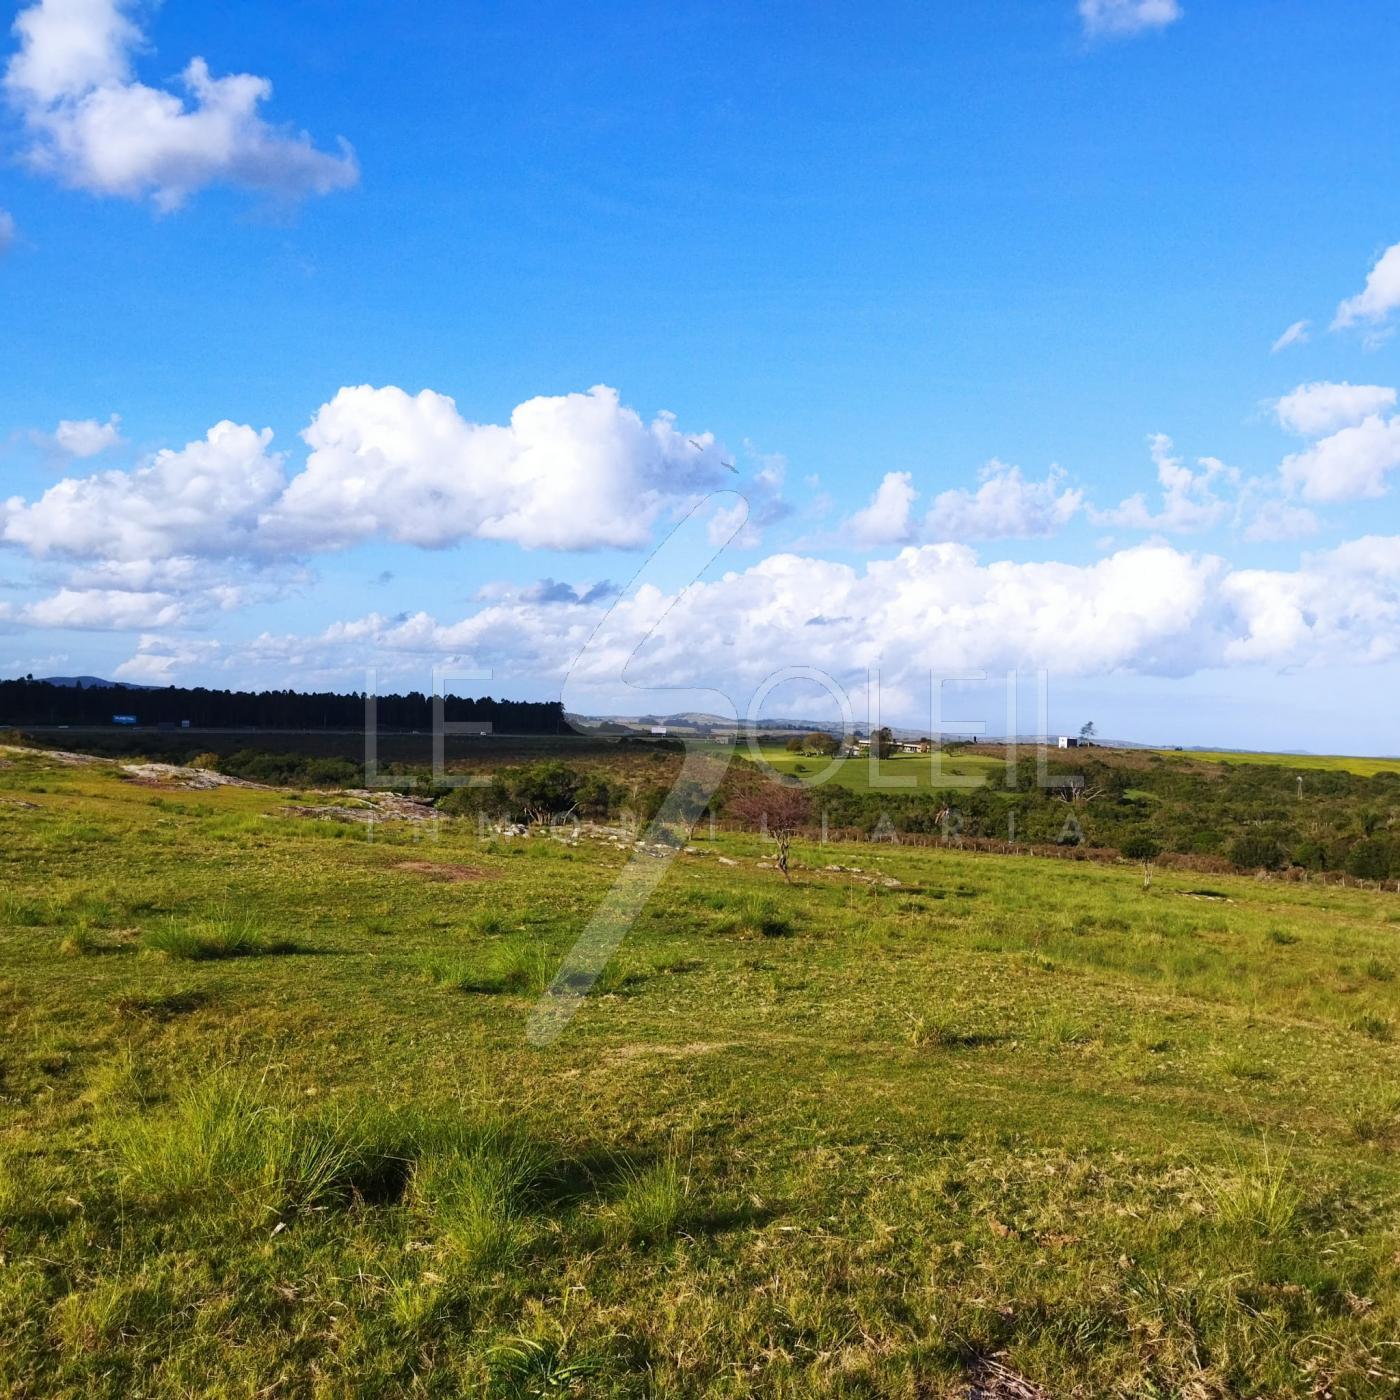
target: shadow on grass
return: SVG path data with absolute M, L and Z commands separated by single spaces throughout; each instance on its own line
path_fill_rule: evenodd
M 209 923 L 192 925 L 173 923 L 156 927 L 143 934 L 140 945 L 144 950 L 182 961 L 209 961 L 248 957 L 302 955 L 317 951 L 286 938 L 268 938 L 248 924 Z
M 971 1030 L 955 1025 L 936 1015 L 909 1014 L 908 1020 L 907 1042 L 916 1049 L 976 1049 L 1004 1042 L 1011 1038 L 1007 1033 L 996 1031 Z
M 215 999 L 209 992 L 191 989 L 161 994 L 120 996 L 114 1005 L 118 1015 L 130 1019 L 146 1019 L 163 1022 L 202 1010 L 214 1004 Z
M 597 1147 L 578 1150 L 536 1135 L 513 1115 L 489 1108 L 444 1103 L 390 1107 L 367 1100 L 309 1114 L 244 1072 L 217 1070 L 190 1084 L 157 1112 L 111 1111 L 100 1120 L 128 1194 L 126 1198 L 159 1216 L 204 1219 L 204 1206 L 248 1225 L 279 1218 L 284 1226 L 328 1212 L 402 1207 L 448 1247 L 485 1267 L 560 1249 L 617 1245 L 629 1248 L 660 1246 L 671 1239 L 750 1226 L 767 1216 L 744 1201 L 713 1196 L 704 1173 L 673 1152 L 652 1156 Z
M 115 935 L 102 936 L 87 929 L 78 929 L 64 937 L 59 946 L 59 952 L 66 956 L 111 956 L 131 953 L 138 949 L 134 941 Z

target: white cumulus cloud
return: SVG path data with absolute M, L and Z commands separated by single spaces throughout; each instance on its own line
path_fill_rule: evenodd
M 303 469 L 288 482 L 282 455 L 271 450 L 271 432 L 225 421 L 180 450 L 163 450 L 133 469 L 62 479 L 36 499 L 0 501 L 0 540 L 34 555 L 97 563 L 245 559 L 262 566 L 375 538 L 426 548 L 446 547 L 472 538 L 509 541 L 525 547 L 570 550 L 643 547 L 660 518 L 733 481 L 712 434 L 682 432 L 668 413 L 646 421 L 604 385 L 583 393 L 534 398 L 516 407 L 506 425 L 469 423 L 444 394 L 365 386 L 343 389 L 319 409 L 304 434 L 309 451 Z M 93 453 L 115 438 L 116 421 L 67 424 L 55 436 L 74 454 Z M 762 479 L 754 491 L 758 523 L 779 518 L 784 506 Z M 727 536 L 740 520 L 732 511 L 715 525 Z M 739 542 L 752 547 L 759 537 L 751 525 Z
M 1230 513 L 1230 504 L 1216 493 L 1217 484 L 1235 484 L 1239 475 L 1215 457 L 1202 457 L 1197 460 L 1198 470 L 1192 470 L 1175 454 L 1171 438 L 1158 432 L 1148 437 L 1149 448 L 1162 490 L 1161 507 L 1154 512 L 1143 493 L 1136 493 L 1108 512 L 1091 512 L 1097 524 L 1174 533 L 1189 533 L 1211 528 L 1223 522 Z
M 911 543 L 917 540 L 952 541 L 1042 537 L 1051 535 L 1064 526 L 1083 507 L 1083 492 L 1065 485 L 1065 473 L 1055 466 L 1042 481 L 1027 481 L 1018 467 L 993 458 L 978 473 L 979 486 L 974 490 L 955 488 L 938 493 L 921 522 L 914 519 L 913 506 L 919 495 L 910 472 L 887 472 L 868 505 L 851 515 L 845 523 L 845 533 L 852 542 L 863 547 Z
M 318 149 L 306 132 L 270 125 L 258 110 L 273 92 L 268 79 L 245 73 L 216 78 L 203 58 L 192 58 L 179 76 L 183 95 L 143 84 L 133 75 L 132 56 L 144 43 L 131 0 L 40 0 L 21 11 L 13 26 L 20 44 L 5 70 L 4 89 L 30 140 L 25 154 L 31 165 L 72 187 L 103 195 L 152 199 L 160 209 L 173 209 L 205 186 L 223 183 L 285 197 L 324 194 L 354 184 L 359 174 L 354 154 L 343 141 L 335 154 Z
M 1317 517 L 1311 510 L 1274 499 L 1265 499 L 1246 520 L 1243 530 L 1244 539 L 1251 542 L 1275 542 L 1299 538 L 1316 533 L 1319 527 Z
M 794 665 L 820 668 L 845 683 L 860 682 L 872 667 L 895 685 L 938 671 L 1046 666 L 1062 674 L 1088 675 L 1123 669 L 1175 674 L 1188 672 L 1220 652 L 1206 620 L 1224 564 L 1159 545 L 1137 546 L 1091 564 L 983 562 L 964 544 L 906 546 L 893 559 L 869 561 L 863 568 L 796 554 L 773 555 L 748 569 L 691 585 L 678 599 L 646 586 L 617 603 L 623 620 L 607 634 L 629 639 L 622 649 L 581 654 L 603 614 L 605 605 L 562 607 L 520 595 L 502 599 L 457 622 L 441 622 L 426 612 L 392 620 L 376 614 L 334 626 L 315 638 L 260 638 L 259 656 L 298 657 L 318 667 L 378 653 L 463 658 L 505 674 L 567 680 L 571 691 L 616 686 L 623 673 L 640 685 L 724 685 L 740 701 L 776 669 Z M 660 625 L 634 657 L 630 641 L 660 620 Z
M 1163 29 L 1180 19 L 1184 13 L 1178 0 L 1079 0 L 1078 9 L 1085 33 L 1091 37 L 1110 36 L 1127 36 L 1153 30 Z
M 120 416 L 113 413 L 105 423 L 93 419 L 79 420 L 60 420 L 50 440 L 59 451 L 73 458 L 86 459 L 97 455 L 121 443 Z
M 867 506 L 854 513 L 846 523 L 847 532 L 857 545 L 869 547 L 908 542 L 912 531 L 911 508 L 918 495 L 909 472 L 890 472 L 885 474 Z
M 980 486 L 974 492 L 963 489 L 946 490 L 936 497 L 925 520 L 924 536 L 934 540 L 962 540 L 1046 537 L 1064 527 L 1084 505 L 1082 491 L 1065 486 L 1064 470 L 1053 466 L 1044 481 L 1026 481 L 1018 467 L 993 458 L 979 473 Z
M 1370 270 L 1363 291 L 1339 304 L 1332 326 L 1333 329 L 1344 329 L 1360 322 L 1377 323 L 1385 321 L 1400 305 L 1400 243 L 1396 243 L 1385 250 Z
M 81 630 L 124 630 L 173 626 L 184 620 L 185 612 L 177 598 L 158 592 L 136 592 L 120 590 L 79 590 L 63 588 L 56 593 L 26 606 L 20 613 L 21 620 L 34 627 Z
M 217 642 L 205 640 L 174 639 L 158 633 L 148 633 L 140 636 L 136 653 L 114 669 L 112 679 L 138 684 L 159 685 L 178 684 L 185 669 L 193 665 L 215 664 L 221 658 L 221 648 Z
M 1235 624 L 1222 656 L 1227 663 L 1266 662 L 1355 664 L 1387 661 L 1400 654 L 1400 537 L 1367 536 L 1327 551 L 1305 556 L 1298 570 L 1237 570 L 1222 581 L 1222 598 L 1234 614 Z
M 1354 385 L 1349 383 L 1320 381 L 1301 385 L 1275 402 L 1274 409 L 1279 422 L 1285 429 L 1304 437 L 1319 437 L 1360 421 L 1396 404 L 1397 390 L 1377 385 Z
M 64 478 L 31 503 L 16 497 L 0 504 L 0 541 L 23 547 L 35 556 L 62 556 L 86 560 L 151 560 L 183 555 L 230 556 L 258 551 L 258 517 L 283 492 L 284 478 L 281 457 L 268 451 L 272 432 L 224 422 L 210 429 L 206 437 L 177 450 L 161 450 L 145 465 L 129 472 L 115 470 L 84 478 Z
M 473 423 L 461 417 L 452 398 L 427 389 L 413 396 L 394 386 L 345 388 L 320 409 L 304 434 L 311 455 L 265 521 L 269 535 L 301 548 L 330 548 L 375 536 L 424 547 L 441 547 L 469 538 L 511 541 L 525 547 L 573 550 L 641 547 L 667 507 L 727 481 L 721 453 L 711 434 L 687 434 L 665 413 L 646 423 L 635 410 L 621 404 L 616 390 L 599 385 L 585 393 L 536 397 L 517 406 L 506 425 Z
M 470 616 L 444 621 L 425 611 L 391 617 L 376 613 L 334 624 L 315 635 L 268 634 L 230 648 L 147 635 L 120 678 L 170 680 L 186 665 L 218 666 L 238 674 L 296 675 L 301 683 L 354 683 L 370 662 L 396 674 L 421 674 L 435 663 L 490 668 L 498 679 L 558 682 L 576 707 L 646 706 L 628 687 L 721 687 L 741 713 L 764 680 L 785 667 L 817 668 L 857 694 L 875 669 L 887 694 L 926 695 L 929 674 L 1043 668 L 1062 678 L 1123 672 L 1174 677 L 1228 665 L 1364 664 L 1400 658 L 1400 536 L 1370 536 L 1303 557 L 1296 569 L 1232 569 L 1225 560 L 1153 542 L 1126 548 L 1092 563 L 985 561 L 961 543 L 912 546 L 859 567 L 797 554 L 774 554 L 745 570 L 692 584 L 678 596 L 644 585 L 621 596 L 617 622 L 597 630 L 615 593 L 555 584 L 489 589 Z M 116 604 L 52 602 L 95 625 L 121 613 Z M 130 604 L 130 617 L 162 606 L 154 598 Z M 655 629 L 638 650 L 634 639 Z
M 1400 466 L 1400 416 L 1386 418 L 1374 412 L 1355 424 L 1343 428 L 1283 460 L 1280 470 L 1284 484 L 1310 501 L 1322 503 L 1379 497 L 1385 493 L 1388 473 Z

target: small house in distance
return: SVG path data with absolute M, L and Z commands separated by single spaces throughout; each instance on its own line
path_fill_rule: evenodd
M 1083 742 L 1080 738 L 1073 736 L 1059 736 L 1057 747 L 1063 749 L 1076 748 L 1082 746 Z

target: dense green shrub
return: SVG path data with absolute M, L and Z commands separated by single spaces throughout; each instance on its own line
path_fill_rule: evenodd
M 1347 854 L 1345 867 L 1348 873 L 1359 878 L 1370 879 L 1385 879 L 1395 867 L 1393 847 L 1389 841 L 1382 838 L 1369 837 L 1356 842 Z
M 622 785 L 612 782 L 602 770 L 594 769 L 585 773 L 579 781 L 573 795 L 579 816 L 591 819 L 606 819 L 624 800 L 626 790 Z
M 250 781 L 280 786 L 342 788 L 357 786 L 364 781 L 362 768 L 348 759 L 337 757 L 313 757 L 294 753 L 272 752 L 244 749 L 217 760 L 218 772 Z
M 1291 857 L 1294 864 L 1307 870 L 1322 870 L 1328 867 L 1328 851 L 1324 844 L 1316 840 L 1306 839 L 1294 846 Z
M 1140 834 L 1129 837 L 1120 847 L 1121 855 L 1130 860 L 1148 862 L 1154 860 L 1161 851 L 1160 845 L 1148 835 Z
M 1272 836 L 1259 832 L 1246 832 L 1232 842 L 1229 849 L 1229 857 L 1234 864 L 1246 869 L 1276 870 L 1283 865 L 1286 855 L 1280 843 Z

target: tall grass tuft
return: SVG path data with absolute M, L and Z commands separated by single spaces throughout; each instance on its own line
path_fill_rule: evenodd
M 539 995 L 551 983 L 556 961 L 544 945 L 519 937 L 494 946 L 481 961 L 456 957 L 426 959 L 422 965 L 423 971 L 436 985 L 445 989 L 484 994 Z
M 416 1144 L 417 1158 L 411 1181 L 411 1202 L 427 1214 L 452 1251 L 476 1268 L 503 1267 L 519 1256 L 529 1239 L 529 1213 L 553 1167 L 551 1156 L 539 1145 L 506 1124 L 489 1120 L 479 1123 L 466 1123 Z
M 639 1168 L 628 1168 L 624 1174 L 624 1189 L 619 1199 L 613 1204 L 607 1217 L 608 1230 L 613 1237 L 632 1244 L 656 1244 L 672 1238 L 683 1228 L 691 1203 L 691 1178 L 675 1154 L 671 1153 L 658 1162 Z
M 527 1396 L 585 1394 L 582 1383 L 605 1368 L 607 1358 L 599 1354 L 566 1355 L 568 1336 L 559 1339 L 518 1336 L 492 1347 L 484 1357 L 495 1394 Z
M 1389 1043 L 1395 1039 L 1394 1023 L 1389 1019 L 1373 1013 L 1365 1013 L 1353 1021 L 1352 1028 L 1381 1043 Z
M 1233 1051 L 1224 1056 L 1221 1062 L 1221 1067 L 1228 1076 L 1245 1081 L 1264 1082 L 1276 1078 L 1276 1072 L 1271 1066 L 1243 1051 Z
M 1206 1192 L 1213 1203 L 1216 1222 L 1222 1229 L 1253 1232 L 1272 1238 L 1282 1237 L 1294 1226 L 1304 1195 L 1291 1179 L 1290 1154 L 1276 1155 L 1265 1142 L 1258 1166 L 1252 1168 L 1238 1162 L 1233 1175 L 1203 1179 Z
M 720 921 L 719 927 L 725 932 L 734 932 L 770 938 L 790 936 L 794 931 L 793 923 L 773 898 L 762 894 L 751 894 L 730 907 L 729 915 Z
M 910 1045 L 916 1048 L 972 1048 L 989 1042 L 996 1037 L 986 1033 L 966 1030 L 944 1014 L 906 1012 L 907 1038 Z
M 1359 1107 L 1351 1114 L 1350 1123 L 1353 1134 L 1359 1142 L 1386 1142 L 1400 1134 L 1400 1090 L 1385 1085 L 1370 1092 Z
M 301 1119 L 267 1099 L 256 1086 L 227 1071 L 215 1071 L 182 1092 L 166 1114 L 116 1116 L 109 1125 L 109 1134 L 128 1185 L 141 1194 L 169 1205 L 212 1194 L 231 1196 L 273 1216 L 347 1200 L 380 1163 L 353 1125 L 338 1119 Z
M 45 901 L 20 895 L 11 890 L 0 892 L 0 926 L 31 928 L 44 926 L 54 921 L 54 914 L 49 904 Z
M 146 949 L 179 960 L 202 961 L 254 956 L 287 954 L 299 951 L 298 945 L 287 939 L 269 940 L 263 936 L 251 920 L 218 919 L 194 923 L 169 922 L 147 930 L 142 937 L 142 946 Z
M 1077 1019 L 1064 1014 L 1051 1013 L 1037 1018 L 1036 1029 L 1041 1038 L 1052 1044 L 1066 1046 L 1088 1044 L 1095 1039 L 1094 1032 Z
M 83 1097 L 87 1102 L 110 1107 L 139 1107 L 151 1102 L 154 1096 L 153 1077 L 149 1069 L 130 1044 L 118 1048 L 111 1058 L 98 1062 L 88 1074 Z
M 80 927 L 75 929 L 60 942 L 59 951 L 66 956 L 88 956 L 114 950 L 115 945 L 99 937 L 90 928 Z

